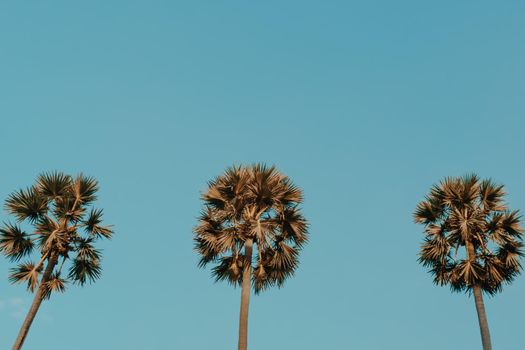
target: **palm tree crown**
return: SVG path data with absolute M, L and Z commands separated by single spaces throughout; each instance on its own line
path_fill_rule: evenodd
M 0 251 L 13 261 L 17 262 L 37 251 L 40 259 L 35 262 L 27 260 L 11 270 L 10 280 L 14 283 L 26 282 L 28 290 L 33 291 L 42 284 L 43 298 L 49 298 L 52 292 L 64 292 L 67 281 L 81 285 L 98 279 L 102 271 L 100 265 L 101 251 L 95 248 L 94 243 L 99 238 L 111 238 L 113 232 L 109 226 L 102 226 L 102 210 L 90 207 L 95 198 L 99 186 L 95 179 L 81 175 L 74 177 L 57 172 L 41 174 L 33 186 L 12 193 L 5 202 L 5 209 L 16 218 L 17 223 L 5 223 L 0 229 Z M 46 259 L 48 262 L 49 276 L 39 281 Z M 31 233 L 27 233 L 20 225 L 25 222 L 32 227 Z M 62 274 L 62 270 L 69 260 L 67 276 Z
M 422 245 L 419 260 L 423 265 L 430 268 L 430 272 L 434 275 L 434 282 L 439 285 L 449 284 L 452 290 L 458 292 L 466 291 L 470 292 L 473 286 L 478 286 L 485 292 L 491 295 L 501 291 L 503 283 L 511 283 L 521 270 L 520 259 L 523 255 L 522 246 L 522 238 L 523 230 L 520 225 L 520 216 L 518 211 L 510 211 L 504 200 L 505 193 L 503 187 L 488 180 L 481 181 L 475 174 L 462 177 L 445 179 L 438 185 L 433 186 L 426 199 L 418 204 L 414 214 L 415 222 L 424 225 L 426 236 Z
M 201 256 L 200 265 L 204 266 L 210 263 L 217 263 L 212 272 L 217 281 L 225 280 L 234 285 L 241 285 L 245 261 L 243 249 L 247 240 L 254 243 L 258 249 L 253 262 L 252 284 L 256 293 L 275 285 L 281 287 L 286 278 L 293 274 L 298 265 L 298 253 L 307 239 L 307 223 L 298 206 L 302 201 L 302 191 L 275 168 L 258 164 L 251 166 L 240 166 L 227 169 L 225 173 L 210 182 L 207 192 L 203 195 L 204 209 L 200 217 L 198 226 L 194 229 L 196 249 Z

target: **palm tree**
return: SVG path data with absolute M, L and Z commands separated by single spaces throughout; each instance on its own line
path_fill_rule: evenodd
M 102 226 L 102 210 L 94 209 L 91 205 L 96 199 L 98 184 L 95 179 L 81 175 L 74 177 L 57 172 L 41 174 L 33 186 L 13 192 L 6 200 L 5 209 L 16 218 L 17 223 L 5 223 L 0 229 L 0 251 L 12 261 L 17 262 L 24 258 L 29 257 L 33 252 L 38 254 L 38 262 L 26 261 L 11 269 L 10 279 L 12 283 L 25 282 L 31 292 L 36 292 L 31 306 L 12 349 L 17 350 L 21 348 L 42 301 L 49 298 L 53 292 L 64 292 L 66 283 L 70 282 L 81 285 L 99 279 L 101 272 L 101 251 L 95 248 L 94 243 L 99 238 L 111 238 L 113 232 L 110 226 Z M 32 229 L 28 234 L 22 227 L 21 223 Z M 66 276 L 61 272 L 68 261 Z
M 241 286 L 241 299 L 239 329 L 238 350 L 247 350 L 248 310 L 251 284 L 256 294 L 272 286 L 282 286 L 286 278 L 292 276 L 298 265 L 299 251 L 307 240 L 307 223 L 298 206 L 302 201 L 302 191 L 274 167 L 257 164 L 256 165 L 231 167 L 222 175 L 209 182 L 208 190 L 202 197 L 204 207 L 197 226 L 194 230 L 194 238 L 196 250 L 201 256 L 199 265 L 203 267 L 210 263 L 216 264 L 212 271 L 216 281 L 225 280 L 235 286 Z M 254 246 L 257 253 L 253 255 Z
M 445 179 L 438 185 L 434 185 L 424 200 L 418 204 L 414 214 L 415 222 L 424 225 L 426 236 L 421 247 L 419 262 L 430 270 L 434 277 L 434 283 L 438 285 L 450 285 L 451 291 L 473 293 L 475 301 L 483 347 L 484 350 L 491 350 L 491 343 L 489 329 L 483 301 L 483 292 L 489 295 L 493 295 L 501 291 L 504 283 L 510 284 L 521 271 L 520 258 L 523 254 L 522 235 L 524 231 L 520 225 L 520 217 L 518 211 L 510 211 L 504 200 L 505 193 L 502 185 L 498 185 L 489 180 L 480 180 L 475 174 L 462 177 Z

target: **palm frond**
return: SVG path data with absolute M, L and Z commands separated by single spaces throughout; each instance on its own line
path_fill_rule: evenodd
M 70 268 L 68 276 L 75 284 L 83 285 L 87 283 L 87 282 L 91 283 L 100 278 L 102 270 L 101 269 L 99 260 L 83 259 L 77 257 L 73 260 Z
M 514 211 L 505 211 L 503 215 L 502 214 L 502 219 L 500 225 L 501 229 L 508 234 L 514 237 L 518 237 L 522 236 L 525 231 L 521 226 L 521 217 L 518 210 Z
M 234 286 L 241 285 L 242 281 L 242 274 L 244 263 L 244 256 L 240 254 L 234 256 L 224 257 L 220 259 L 220 263 L 215 267 L 213 268 L 212 273 L 216 281 L 221 281 L 225 280 Z
M 431 237 L 425 237 L 424 242 L 421 247 L 419 262 L 423 265 L 427 267 L 441 263 L 448 260 L 450 254 L 451 246 L 449 241 L 445 237 L 441 236 L 435 236 Z
M 69 196 L 55 198 L 54 203 L 54 208 L 53 212 L 55 216 L 58 220 L 67 220 L 71 222 L 76 222 L 80 221 L 86 212 L 86 208 L 81 203 L 80 206 L 75 197 Z
M 75 250 L 77 253 L 77 259 L 83 260 L 87 260 L 97 262 L 101 260 L 101 251 L 95 248 L 93 244 L 93 239 L 91 238 L 86 239 L 78 237 L 75 241 Z
M 446 282 L 450 283 L 450 287 L 451 291 L 461 293 L 459 292 L 464 292 L 469 290 L 469 287 L 466 282 L 464 278 L 462 278 L 460 273 L 461 271 L 458 266 L 459 265 L 454 265 L 454 267 L 450 269 L 450 272 L 448 276 L 449 280 Z
M 294 185 L 288 177 L 281 178 L 281 188 L 278 194 L 278 201 L 284 206 L 289 206 L 293 205 L 294 206 L 303 202 L 303 194 L 300 188 Z
M 37 179 L 36 185 L 40 193 L 44 196 L 48 197 L 52 199 L 63 196 L 70 195 L 72 181 L 71 176 L 65 174 L 57 171 L 47 172 L 41 174 Z
M 458 186 L 460 189 L 460 197 L 458 202 L 465 206 L 470 205 L 475 205 L 478 198 L 479 190 L 479 177 L 475 174 L 468 174 L 458 179 Z
M 451 278 L 455 267 L 455 265 L 451 263 L 443 262 L 442 260 L 438 260 L 432 264 L 428 264 L 431 268 L 429 272 L 434 276 L 434 282 L 436 285 L 443 286 L 451 282 Z
M 199 267 L 205 267 L 209 263 L 216 260 L 222 252 L 217 248 L 217 238 L 213 235 L 202 235 L 194 238 L 194 249 L 202 256 L 199 263 Z
M 263 164 L 256 164 L 251 168 L 252 178 L 248 186 L 251 191 L 252 200 L 261 207 L 268 206 L 272 206 L 278 198 L 275 195 L 278 189 L 276 188 L 283 177 L 274 166 L 268 167 Z
M 506 208 L 505 204 L 503 201 L 505 195 L 504 186 L 495 184 L 490 178 L 485 180 L 481 181 L 480 185 L 479 190 L 480 201 L 483 208 L 488 211 L 504 211 Z
M 108 239 L 112 238 L 113 231 L 110 226 L 101 226 L 102 221 L 103 211 L 102 209 L 96 209 L 92 208 L 87 218 L 83 223 L 85 228 L 88 233 L 94 236 L 99 237 L 103 237 Z
M 506 267 L 508 269 L 514 270 L 518 272 L 521 270 L 520 258 L 524 256 L 523 247 L 523 243 L 512 239 L 499 246 L 497 250 L 496 254 L 498 258 Z
M 506 279 L 506 268 L 505 264 L 494 255 L 491 254 L 483 257 L 484 263 L 483 270 L 484 268 L 484 275 L 482 279 L 486 290 L 488 286 L 490 289 L 499 287 Z
M 33 292 L 38 286 L 39 282 L 38 278 L 40 273 L 42 269 L 41 266 L 37 268 L 34 263 L 30 262 L 26 262 L 18 265 L 17 267 L 10 269 L 9 279 L 11 283 L 18 283 L 27 282 L 27 289 Z
M 308 225 L 306 220 L 299 210 L 297 206 L 286 208 L 281 212 L 278 212 L 276 218 L 277 221 L 280 226 L 280 230 L 282 233 L 284 239 L 290 240 L 300 247 L 308 241 Z
M 421 224 L 430 224 L 436 223 L 441 217 L 441 212 L 437 206 L 433 205 L 430 200 L 419 202 L 414 213 L 414 222 Z
M 263 253 L 262 261 L 267 271 L 269 282 L 268 280 L 269 285 L 276 285 L 281 288 L 286 279 L 293 276 L 298 265 L 298 251 L 292 247 L 287 245 L 284 241 L 278 242 L 273 250 L 269 250 Z
M 252 284 L 254 288 L 255 293 L 258 294 L 262 292 L 275 285 L 275 279 L 270 278 L 272 274 L 271 272 L 271 268 L 267 263 L 266 265 L 261 261 L 254 269 L 252 280 Z
M 65 286 L 66 284 L 66 280 L 62 278 L 61 278 L 59 273 L 53 273 L 48 281 L 47 281 L 42 284 L 43 298 L 48 300 L 51 296 L 51 294 L 57 292 L 64 293 L 66 288 Z
M 73 183 L 73 189 L 76 200 L 85 205 L 92 202 L 97 199 L 96 194 L 98 190 L 98 183 L 95 178 L 87 177 L 80 173 L 75 179 Z
M 35 233 L 42 235 L 48 235 L 55 231 L 59 229 L 59 224 L 52 219 L 48 216 L 44 216 L 38 220 L 35 224 Z
M 34 222 L 44 215 L 47 211 L 47 199 L 38 192 L 33 186 L 29 188 L 16 191 L 9 195 L 5 202 L 5 207 L 9 214 L 13 214 L 17 219 L 19 221 L 29 220 L 30 222 Z
M 0 228 L 0 251 L 5 255 L 12 261 L 19 261 L 23 257 L 28 255 L 31 253 L 34 246 L 33 242 L 28 234 L 22 231 L 18 225 L 13 225 L 6 222 L 3 227 Z
M 228 217 L 237 217 L 242 213 L 242 209 L 246 195 L 246 186 L 250 179 L 250 175 L 246 169 L 242 167 L 234 167 L 236 166 L 227 169 L 225 174 L 216 178 L 208 183 L 208 190 L 202 197 L 208 207 L 212 208 L 216 211 L 226 211 Z
M 473 286 L 477 284 L 482 281 L 483 271 L 482 266 L 478 262 L 469 260 L 462 260 L 457 264 L 457 268 L 458 277 L 465 281 L 468 286 Z

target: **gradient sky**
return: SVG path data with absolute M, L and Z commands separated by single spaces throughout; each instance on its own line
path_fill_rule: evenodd
M 99 206 L 105 209 L 107 222 L 115 225 L 116 237 L 104 245 L 103 277 L 95 285 L 75 287 L 43 304 L 23 350 L 159 349 L 235 349 L 237 339 L 240 290 L 213 282 L 209 270 L 197 269 L 198 256 L 192 250 L 192 230 L 201 207 L 199 196 L 209 180 L 234 163 L 264 162 L 276 165 L 305 191 L 304 212 L 311 224 L 311 240 L 302 253 L 300 269 L 282 288 L 251 298 L 249 349 L 330 349 L 479 350 L 481 345 L 473 299 L 433 285 L 431 278 L 416 261 L 423 229 L 412 223 L 411 213 L 432 184 L 449 175 L 461 175 L 472 171 L 506 185 L 510 207 L 525 209 L 524 151 L 525 109 L 525 2 L 517 0 L 501 1 L 306 1 L 18 1 L 0 1 L 0 196 L 2 200 L 12 191 L 31 184 L 40 172 L 53 169 L 95 176 L 101 183 Z M 524 350 L 525 275 L 497 297 L 485 300 L 495 349 Z M 10 262 L 0 257 L 0 349 L 9 349 L 32 299 L 22 286 L 10 286 L 7 279 Z M 3 210 L 0 221 L 8 220 Z

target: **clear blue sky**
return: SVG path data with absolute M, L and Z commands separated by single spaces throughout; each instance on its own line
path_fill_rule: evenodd
M 251 298 L 249 349 L 328 349 L 479 350 L 481 345 L 473 300 L 433 285 L 430 277 L 416 261 L 422 234 L 410 215 L 431 185 L 445 176 L 476 172 L 506 185 L 511 207 L 525 209 L 524 151 L 525 109 L 525 4 L 521 1 L 252 1 L 1 1 L 0 5 L 0 197 L 31 183 L 40 171 L 57 169 L 73 173 L 81 171 L 100 179 L 100 205 L 117 230 L 114 240 L 104 245 L 104 273 L 99 283 L 83 288 L 74 287 L 43 305 L 24 350 L 115 349 L 139 350 L 190 349 L 235 349 L 240 291 L 225 284 L 214 284 L 208 270 L 200 270 L 192 246 L 192 230 L 201 206 L 199 197 L 208 180 L 235 162 L 264 162 L 275 164 L 305 190 L 304 212 L 311 224 L 311 241 L 302 253 L 300 270 L 283 288 Z M 495 349 L 524 350 L 523 321 L 525 281 L 525 275 L 486 304 Z M 0 349 L 9 349 L 31 299 L 22 286 L 10 286 L 7 281 L 9 263 L 0 258 Z

